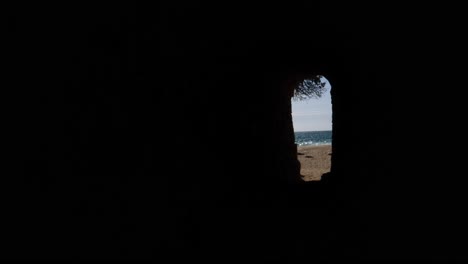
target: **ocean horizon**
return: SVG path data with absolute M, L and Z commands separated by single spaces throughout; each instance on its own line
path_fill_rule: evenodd
M 298 146 L 321 145 L 331 145 L 332 143 L 332 131 L 330 130 L 328 131 L 296 131 L 294 132 L 295 136 L 295 142 Z

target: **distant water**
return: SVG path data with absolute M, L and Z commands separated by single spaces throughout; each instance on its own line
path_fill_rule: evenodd
M 331 145 L 332 141 L 332 131 L 306 131 L 304 132 L 294 132 L 295 134 L 295 141 L 299 146 L 312 145 Z

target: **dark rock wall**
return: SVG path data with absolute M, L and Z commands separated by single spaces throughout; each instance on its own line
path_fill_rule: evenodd
M 12 211 L 9 251 L 12 258 L 134 258 L 233 255 L 244 257 L 250 254 L 259 259 L 363 257 L 367 254 L 366 212 L 364 199 L 370 199 L 368 189 L 376 179 L 390 174 L 384 162 L 388 124 L 388 93 L 379 89 L 372 49 L 360 47 L 361 36 L 349 24 L 323 22 L 319 16 L 312 16 L 320 6 L 289 8 L 280 6 L 243 8 L 221 7 L 218 11 L 194 4 L 179 6 L 167 4 L 157 14 L 150 9 L 121 6 L 84 8 L 67 7 L 62 15 L 49 16 L 31 11 L 13 18 L 12 43 L 16 82 L 15 103 L 16 169 Z M 294 184 L 298 171 L 290 111 L 290 91 L 286 88 L 291 79 L 316 74 L 325 75 L 332 85 L 333 121 L 333 144 L 332 171 L 321 183 Z

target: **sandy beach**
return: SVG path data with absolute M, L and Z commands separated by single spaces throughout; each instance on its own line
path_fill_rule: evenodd
M 331 167 L 331 145 L 324 145 L 320 146 L 298 146 L 298 159 L 301 164 L 301 174 L 304 178 L 305 181 L 319 181 L 324 173 L 329 172 Z

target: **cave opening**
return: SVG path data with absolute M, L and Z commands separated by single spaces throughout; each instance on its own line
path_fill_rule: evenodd
M 297 149 L 297 158 L 300 164 L 300 175 L 304 181 L 320 181 L 323 174 L 330 172 L 331 168 L 332 142 L 332 120 L 331 85 L 325 76 L 318 75 L 313 78 L 302 79 L 295 88 L 294 94 L 291 98 L 291 112 L 293 123 L 295 142 Z

